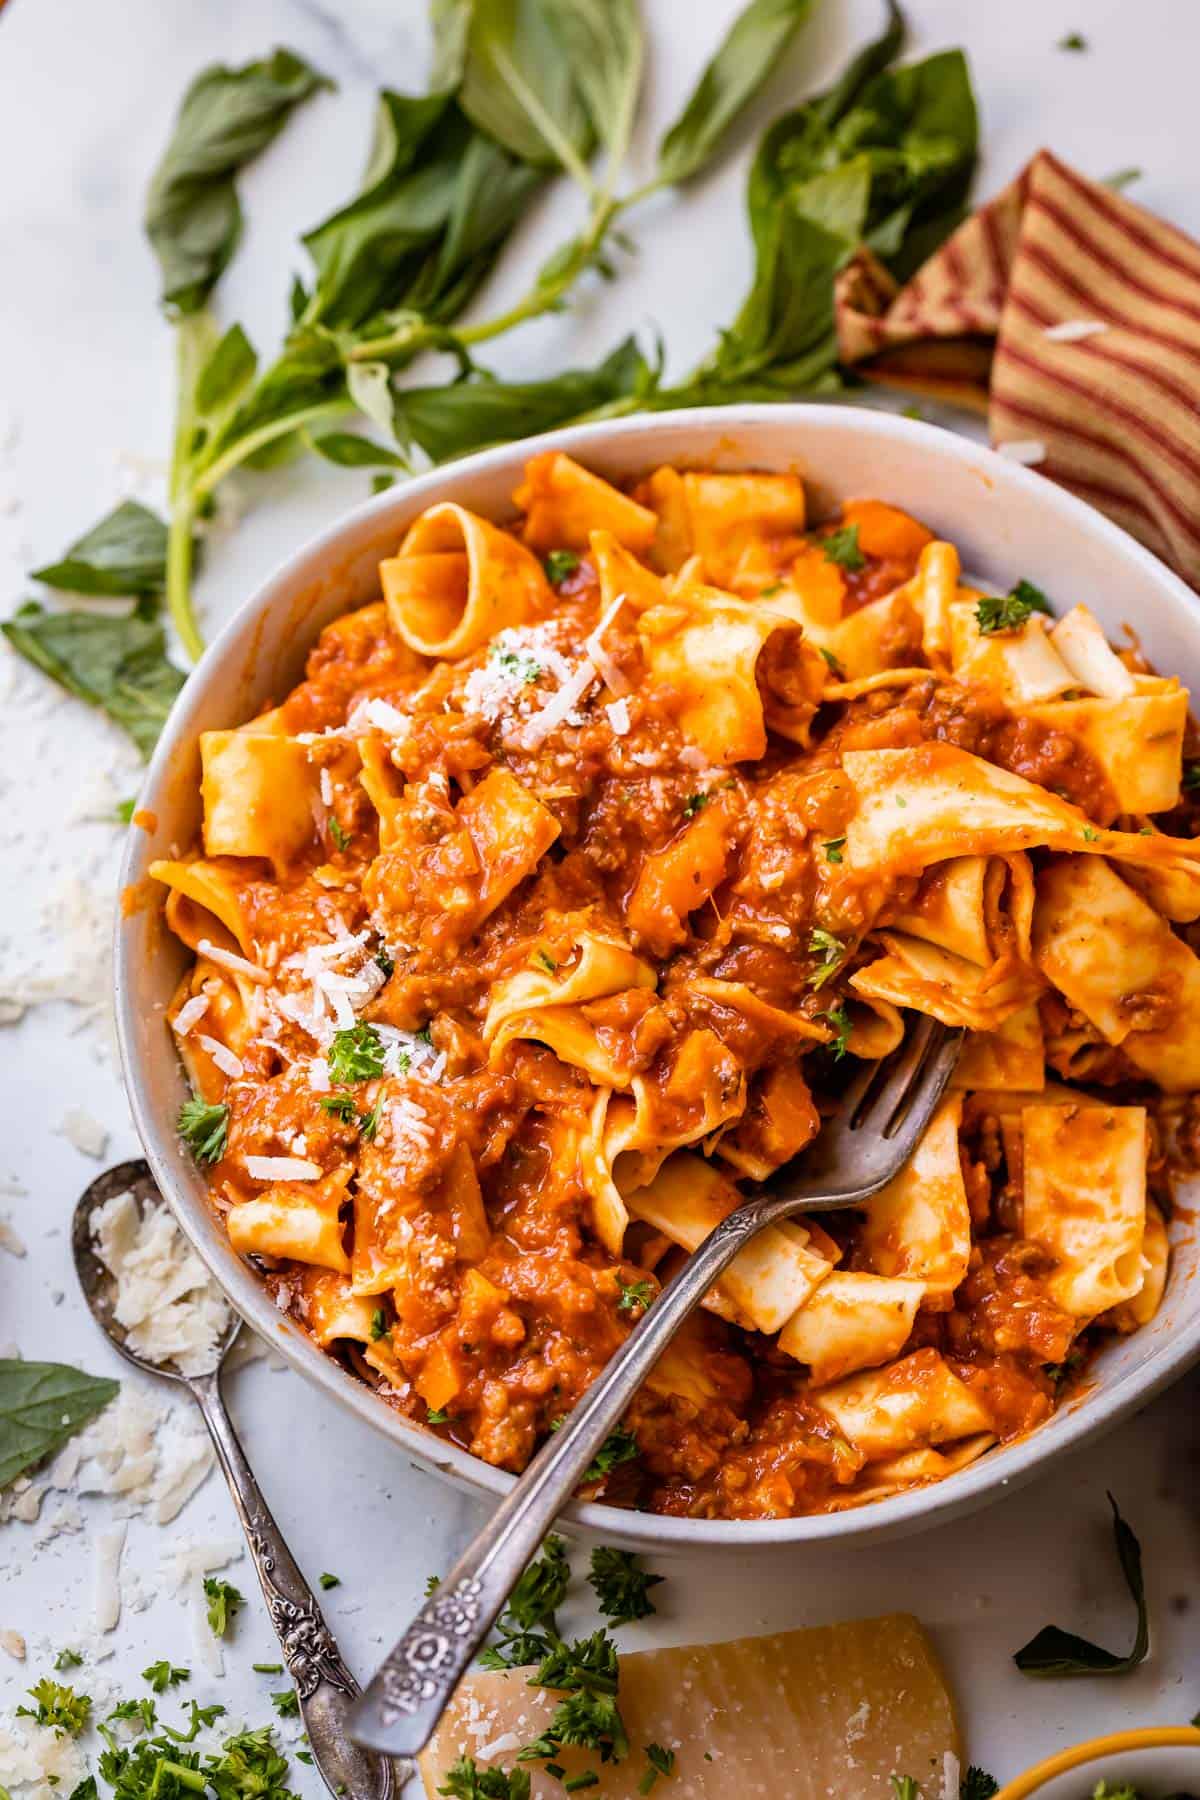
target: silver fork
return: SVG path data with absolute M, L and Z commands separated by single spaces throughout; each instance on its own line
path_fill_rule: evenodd
M 905 1165 L 923 1134 L 955 1067 L 964 1034 L 920 1016 L 890 1058 L 863 1067 L 851 1081 L 836 1115 L 826 1123 L 812 1147 L 750 1196 L 711 1232 L 651 1307 L 557 1432 L 551 1436 L 440 1586 L 423 1606 L 352 1710 L 349 1730 L 359 1743 L 393 1755 L 414 1756 L 423 1748 L 518 1578 L 671 1337 L 740 1251 L 765 1226 L 800 1213 L 851 1207 L 881 1190 Z

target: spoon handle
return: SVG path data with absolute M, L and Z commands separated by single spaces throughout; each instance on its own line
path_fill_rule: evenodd
M 360 1691 L 323 1617 L 316 1598 L 291 1553 L 267 1505 L 231 1421 L 220 1390 L 218 1370 L 188 1382 L 201 1409 L 236 1508 L 289 1673 L 294 1684 L 314 1763 L 330 1791 L 346 1800 L 389 1800 L 393 1792 L 393 1766 L 390 1759 L 367 1752 L 352 1741 L 347 1730 L 351 1708 Z

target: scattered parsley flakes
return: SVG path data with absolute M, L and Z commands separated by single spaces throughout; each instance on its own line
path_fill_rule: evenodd
M 618 1428 L 606 1438 L 583 1476 L 581 1485 L 591 1485 L 605 1479 L 615 1467 L 629 1461 L 636 1460 L 640 1453 L 636 1436 Z
M 977 604 L 975 618 L 981 635 L 993 635 L 1022 629 L 1034 611 L 1051 616 L 1052 608 L 1046 595 L 1035 584 L 1021 578 L 1005 596 L 983 596 Z
M 530 1680 L 530 1686 L 547 1687 L 563 1695 L 542 1734 L 518 1753 L 518 1761 L 553 1759 L 565 1745 L 574 1745 L 597 1752 L 603 1762 L 623 1760 L 629 1754 L 629 1740 L 617 1700 L 618 1668 L 616 1645 L 605 1630 L 571 1644 L 557 1640 Z
M 228 1105 L 223 1103 L 210 1104 L 195 1095 L 181 1106 L 177 1121 L 177 1131 L 197 1162 L 203 1165 L 212 1165 L 220 1160 L 226 1149 L 230 1111 Z
M 90 1695 L 80 1693 L 45 1676 L 27 1691 L 36 1704 L 35 1708 L 22 1705 L 16 1708 L 16 1715 L 32 1718 L 39 1725 L 53 1729 L 58 1736 L 78 1736 L 88 1722 L 92 1708 L 92 1699 Z
M 425 1597 L 431 1597 L 441 1585 L 441 1577 L 436 1574 L 432 1574 L 426 1578 L 424 1590 Z
M 650 1743 L 645 1748 L 648 1766 L 639 1783 L 638 1792 L 644 1796 L 649 1794 L 660 1777 L 668 1777 L 673 1774 L 675 1765 L 675 1752 L 655 1743 Z
M 760 590 L 759 599 L 768 599 L 773 597 L 783 591 L 784 583 L 782 580 L 775 580 L 767 586 Z
M 394 973 L 395 965 L 394 960 L 386 948 L 382 948 L 374 954 L 374 960 L 387 979 Z
M 253 1663 L 252 1668 L 255 1672 L 267 1674 L 278 1674 L 283 1672 L 283 1665 L 279 1663 Z
M 190 1679 L 190 1669 L 174 1666 L 165 1658 L 142 1670 L 142 1676 L 157 1694 Z
M 907 419 L 918 421 L 924 421 L 925 415 L 921 407 L 914 403 L 910 403 L 903 408 L 901 412 L 901 416 Z
M 1098 831 L 1090 826 L 1086 826 L 1083 831 L 1083 835 L 1085 842 L 1093 842 L 1098 841 L 1099 835 Z
M 684 801 L 682 809 L 684 818 L 691 819 L 708 803 L 711 797 L 710 793 L 696 791 L 689 794 Z
M 994 1777 L 976 1765 L 970 1765 L 961 1779 L 959 1800 L 990 1800 L 1000 1792 L 1000 1786 Z
M 637 1311 L 641 1314 L 648 1310 L 656 1296 L 656 1284 L 648 1278 L 627 1283 L 619 1273 L 616 1278 L 618 1286 L 621 1290 L 617 1308 L 618 1312 L 632 1312 Z
M 556 974 L 558 966 L 552 957 L 540 947 L 533 952 L 532 961 L 546 972 L 550 974 Z
M 453 1416 L 448 1409 L 442 1408 L 427 1409 L 426 1423 L 433 1425 L 438 1425 L 450 1422 Z
M 914 1778 L 909 1776 L 903 1777 L 892 1775 L 891 1781 L 893 1800 L 923 1800 L 922 1791 L 919 1785 Z
M 843 860 L 843 851 L 846 841 L 845 835 L 837 838 L 824 841 L 822 847 L 828 861 L 832 864 L 841 864 Z
M 589 1770 L 581 1772 L 563 1781 L 564 1791 L 570 1793 L 581 1791 L 599 1784 L 600 1776 L 594 1771 Z
M 849 572 L 857 572 L 866 566 L 866 559 L 859 546 L 859 528 L 858 523 L 841 527 L 819 541 L 826 559 Z
M 847 1052 L 848 1042 L 852 1027 L 847 1009 L 844 1003 L 840 1004 L 818 1016 L 828 1022 L 836 1034 L 833 1041 L 828 1046 L 835 1060 L 841 1060 Z
M 1078 31 L 1073 31 L 1068 33 L 1058 41 L 1057 46 L 1058 50 L 1077 52 L 1086 52 L 1089 48 L 1088 40 Z
M 372 1314 L 370 1324 L 371 1341 L 376 1342 L 388 1336 L 390 1328 L 384 1310 L 376 1307 Z
M 324 1590 L 329 1590 L 337 1587 L 341 1585 L 340 1578 L 333 1574 L 328 1572 L 322 1572 L 319 1576 L 319 1585 Z
M 482 1768 L 471 1758 L 464 1755 L 460 1757 L 448 1772 L 445 1783 L 437 1789 L 438 1796 L 448 1796 L 452 1800 L 530 1800 L 531 1786 L 528 1771 L 517 1769 L 506 1771 L 493 1767 Z
M 596 1594 L 600 1610 L 614 1627 L 653 1615 L 656 1610 L 647 1590 L 663 1581 L 663 1577 L 642 1571 L 636 1553 L 600 1546 L 592 1551 L 588 1580 Z
M 64 1648 L 56 1656 L 53 1666 L 56 1671 L 63 1671 L 82 1666 L 83 1660 L 82 1656 L 72 1649 Z
M 339 852 L 344 852 L 349 846 L 352 841 L 352 834 L 345 831 L 336 817 L 331 815 L 328 822 L 331 839 Z
M 282 1717 L 294 1717 L 299 1715 L 299 1699 L 294 1687 L 288 1689 L 270 1692 L 269 1697 L 278 1714 Z
M 836 971 L 844 959 L 845 947 L 840 939 L 822 928 L 814 928 L 811 933 L 808 947 L 810 954 L 822 958 L 817 967 L 807 978 L 807 984 L 818 990 Z
M 357 1108 L 352 1097 L 347 1094 L 328 1094 L 320 1096 L 318 1104 L 321 1110 L 336 1117 L 343 1123 L 356 1123 L 358 1118 Z
M 506 1607 L 496 1625 L 499 1642 L 485 1649 L 480 1659 L 481 1667 L 496 1670 L 543 1662 L 558 1639 L 556 1611 L 565 1597 L 570 1580 L 570 1570 L 566 1557 L 564 1540 L 553 1534 L 546 1538 L 539 1556 L 529 1564 L 512 1590 Z
M 219 1638 L 224 1638 L 231 1623 L 244 1604 L 244 1599 L 241 1593 L 229 1583 L 214 1577 L 205 1577 L 203 1584 L 203 1591 L 208 1601 L 207 1618 L 214 1635 Z
M 134 814 L 137 808 L 137 799 L 128 799 L 118 803 L 114 810 L 116 820 L 121 824 L 128 825 L 132 822 Z
M 384 1073 L 385 1050 L 384 1043 L 372 1025 L 360 1021 L 354 1026 L 335 1033 L 328 1050 L 327 1059 L 330 1077 L 336 1084 L 344 1086 L 360 1081 L 380 1077 Z
M 359 1121 L 359 1128 L 363 1140 L 368 1143 L 373 1142 L 377 1134 L 379 1126 L 382 1121 L 383 1100 L 381 1095 L 369 1112 L 360 1116 Z
M 833 674 L 839 680 L 844 677 L 844 671 L 837 658 L 832 651 L 825 647 L 819 647 L 819 652 Z
M 528 686 L 536 684 L 545 672 L 543 665 L 528 651 L 504 647 L 494 642 L 489 651 L 489 664 L 500 673 Z
M 576 552 L 566 549 L 557 549 L 549 552 L 544 561 L 547 578 L 553 587 L 558 587 L 579 568 L 581 559 Z
M 1193 790 L 1200 789 L 1200 761 L 1193 761 L 1184 765 L 1182 777 L 1182 785 L 1185 790 Z

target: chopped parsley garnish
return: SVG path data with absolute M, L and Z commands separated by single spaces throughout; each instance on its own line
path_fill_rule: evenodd
M 828 861 L 832 864 L 841 864 L 843 860 L 843 851 L 846 841 L 845 835 L 837 838 L 824 841 L 822 847 Z
M 656 1284 L 651 1280 L 645 1279 L 627 1283 L 619 1274 L 616 1278 L 621 1292 L 617 1308 L 618 1312 L 635 1312 L 644 1313 L 652 1304 L 656 1296 Z
M 660 1584 L 664 1578 L 641 1570 L 636 1553 L 605 1547 L 592 1550 L 588 1580 L 596 1594 L 600 1610 L 614 1627 L 650 1616 L 656 1611 L 647 1591 L 653 1586 Z
M 810 954 L 821 958 L 817 968 L 807 977 L 807 984 L 818 990 L 837 970 L 844 958 L 845 948 L 840 939 L 822 928 L 814 928 L 811 933 L 808 946 Z
M 358 1118 L 358 1112 L 353 1098 L 347 1094 L 327 1094 L 321 1096 L 318 1103 L 322 1110 L 336 1117 L 344 1123 L 356 1123 Z
M 441 1577 L 436 1574 L 432 1574 L 426 1578 L 424 1590 L 425 1597 L 431 1597 L 441 1585 Z
M 267 1674 L 278 1674 L 283 1672 L 283 1665 L 279 1663 L 253 1663 L 252 1668 L 255 1672 Z
M 435 1408 L 427 1410 L 426 1423 L 433 1425 L 449 1423 L 453 1416 L 447 1408 Z
M 1043 1365 L 1043 1372 L 1058 1390 L 1076 1372 L 1083 1362 L 1082 1352 L 1077 1348 L 1072 1348 L 1062 1362 Z
M 22 1705 L 16 1708 L 16 1715 L 32 1718 L 37 1724 L 53 1729 L 57 1735 L 78 1736 L 88 1722 L 92 1707 L 92 1698 L 54 1681 L 49 1677 L 44 1677 L 27 1691 L 36 1704 L 35 1708 Z
M 352 834 L 345 831 L 336 817 L 330 816 L 328 823 L 330 835 L 337 850 L 342 853 L 347 849 L 352 840 Z
M 961 1779 L 959 1800 L 990 1800 L 1001 1791 L 999 1783 L 988 1773 L 975 1765 L 970 1765 Z
M 640 1452 L 636 1436 L 618 1428 L 606 1438 L 582 1478 L 582 1485 L 591 1485 L 606 1478 L 614 1468 L 628 1461 L 636 1460 Z
M 518 1761 L 553 1759 L 566 1744 L 596 1751 L 604 1762 L 623 1760 L 629 1753 L 628 1736 L 617 1700 L 618 1669 L 616 1645 L 606 1632 L 602 1630 L 571 1644 L 558 1640 L 530 1679 L 530 1686 L 546 1687 L 563 1694 L 544 1732 L 518 1753 Z
M 548 580 L 553 586 L 557 587 L 578 570 L 581 560 L 578 554 L 566 549 L 555 549 L 547 554 L 544 564 Z
M 328 1591 L 341 1585 L 340 1578 L 333 1574 L 328 1572 L 322 1572 L 319 1576 L 319 1584 L 322 1589 Z
M 1089 47 L 1087 39 L 1078 31 L 1071 31 L 1058 41 L 1057 48 L 1068 51 L 1079 52 L 1086 52 Z
M 489 652 L 489 663 L 501 674 L 519 681 L 526 685 L 536 684 L 544 672 L 543 665 L 530 652 L 503 647 L 494 643 Z
M 471 1757 L 461 1756 L 448 1772 L 445 1783 L 437 1789 L 438 1796 L 448 1796 L 452 1800 L 530 1800 L 531 1788 L 530 1776 L 527 1771 L 516 1769 L 507 1772 L 495 1767 L 480 1767 Z
M 827 1047 L 831 1052 L 835 1060 L 840 1060 L 846 1054 L 852 1027 L 848 1012 L 844 1002 L 818 1016 L 829 1023 L 836 1035 L 833 1041 Z
M 1115 1653 L 1054 1625 L 1044 1627 L 1015 1654 L 1013 1660 L 1021 1673 L 1039 1678 L 1073 1676 L 1118 1675 L 1130 1672 L 1144 1661 L 1149 1651 L 1149 1618 L 1145 1592 L 1140 1543 L 1109 1492 L 1115 1545 L 1121 1571 L 1136 1609 L 1136 1630 L 1130 1650 L 1125 1654 Z
M 190 1670 L 185 1667 L 178 1667 L 163 1659 L 151 1665 L 142 1671 L 143 1677 L 156 1693 L 160 1693 L 190 1678 Z
M 833 674 L 840 680 L 843 676 L 844 672 L 840 663 L 832 651 L 825 647 L 819 647 L 819 652 Z
M 205 1577 L 203 1584 L 203 1591 L 208 1601 L 207 1616 L 209 1624 L 215 1636 L 222 1639 L 226 1634 L 229 1626 L 244 1603 L 243 1595 L 229 1583 L 214 1577 Z
M 594 1771 L 588 1770 L 567 1778 L 563 1782 L 564 1791 L 568 1793 L 576 1792 L 599 1785 L 600 1776 Z
M 142 1737 L 130 1746 L 122 1745 L 104 1723 L 99 1727 L 108 1747 L 99 1758 L 99 1773 L 114 1790 L 113 1800 L 185 1800 L 186 1796 L 214 1795 L 219 1800 L 295 1800 L 286 1784 L 289 1772 L 287 1758 L 276 1748 L 271 1726 L 236 1733 L 202 1758 L 198 1751 L 181 1747 L 192 1744 L 201 1726 L 208 1726 L 226 1711 L 220 1704 L 202 1708 L 192 1703 L 190 1728 L 183 1733 L 163 1724 L 159 1735 Z
M 363 1140 L 368 1143 L 373 1142 L 377 1134 L 382 1118 L 383 1101 L 381 1097 L 367 1113 L 361 1116 L 359 1122 L 360 1132 Z
M 689 794 L 684 801 L 682 810 L 684 817 L 689 819 L 695 816 L 708 802 L 711 797 L 709 793 L 696 791 Z
M 866 560 L 860 548 L 858 523 L 839 528 L 820 541 L 826 559 L 849 572 L 857 572 L 866 566 Z
M 299 1700 L 295 1688 L 270 1692 L 269 1697 L 278 1714 L 282 1717 L 293 1717 L 299 1715 Z
M 650 1743 L 645 1748 L 648 1766 L 639 1783 L 638 1790 L 639 1794 L 644 1796 L 649 1794 L 660 1777 L 668 1777 L 674 1772 L 675 1762 L 675 1753 L 656 1743 Z
M 1200 789 L 1200 761 L 1193 761 L 1184 765 L 1182 777 L 1182 785 L 1185 790 L 1193 790 Z
M 131 823 L 137 807 L 137 799 L 128 799 L 118 803 L 115 809 L 115 816 L 118 822 L 127 825 Z
M 783 580 L 775 580 L 767 586 L 760 590 L 759 599 L 768 599 L 773 597 L 783 591 L 784 585 Z
M 119 1703 L 107 1714 L 104 1725 L 115 1721 L 127 1721 L 139 1718 L 144 1730 L 149 1731 L 155 1726 L 157 1714 L 154 1701 L 147 1697 L 137 1699 L 130 1699 Z
M 370 1324 L 371 1341 L 376 1342 L 388 1336 L 390 1328 L 383 1308 L 376 1308 L 372 1314 Z
M 1050 615 L 1052 610 L 1048 597 L 1034 584 L 1022 578 L 1005 596 L 981 597 L 976 608 L 976 621 L 981 635 L 991 635 L 1021 629 L 1035 611 Z
M 385 947 L 374 953 L 374 960 L 384 975 L 389 979 L 394 972 L 395 966 L 394 960 Z
M 327 1058 L 331 1079 L 339 1085 L 349 1085 L 356 1082 L 381 1076 L 384 1071 L 385 1049 L 383 1041 L 371 1024 L 359 1022 L 355 1026 L 336 1032 L 329 1047 Z
M 1090 826 L 1084 827 L 1083 835 L 1085 842 L 1093 842 L 1098 841 L 1099 835 L 1098 831 Z
M 63 1648 L 56 1657 L 53 1666 L 56 1671 L 63 1671 L 82 1666 L 83 1657 L 73 1650 L 68 1648 Z
M 553 958 L 543 949 L 539 947 L 534 951 L 532 961 L 549 974 L 557 974 L 557 965 Z
M 922 1791 L 919 1785 L 914 1778 L 909 1776 L 901 1777 L 892 1774 L 891 1781 L 893 1800 L 923 1800 Z
M 901 410 L 901 416 L 905 418 L 917 421 L 923 421 L 925 417 L 922 408 L 915 403 L 910 403 Z
M 177 1131 L 198 1163 L 209 1165 L 216 1163 L 224 1155 L 227 1141 L 230 1110 L 226 1103 L 209 1104 L 197 1095 L 182 1104 L 177 1121 Z
M 481 1667 L 496 1670 L 543 1662 L 558 1639 L 556 1610 L 565 1597 L 570 1579 L 570 1569 L 566 1558 L 564 1541 L 552 1533 L 544 1542 L 541 1553 L 526 1568 L 512 1590 L 506 1607 L 496 1625 L 499 1642 L 486 1648 L 480 1659 Z

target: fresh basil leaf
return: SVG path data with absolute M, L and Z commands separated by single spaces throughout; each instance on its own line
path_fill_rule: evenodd
M 456 89 L 462 80 L 467 50 L 467 35 L 471 14 L 471 0 L 430 0 L 430 21 L 434 45 L 434 57 L 429 86 L 435 91 Z
M 257 367 L 257 356 L 241 326 L 235 324 L 222 336 L 199 372 L 194 391 L 195 407 L 200 414 L 210 415 L 223 411 L 240 399 L 254 377 Z
M 448 386 L 399 389 L 395 398 L 397 434 L 402 441 L 417 444 L 436 463 L 482 447 L 545 431 L 595 409 L 653 391 L 657 373 L 631 337 L 594 369 L 571 370 L 542 382 L 506 383 L 479 375 Z
M 597 139 L 616 157 L 622 156 L 628 144 L 640 87 L 644 54 L 644 38 L 637 0 L 545 0 L 546 13 L 572 69 Z
M 545 179 L 543 173 L 517 160 L 484 134 L 473 131 L 458 162 L 450 206 L 436 258 L 431 253 L 402 300 L 419 311 L 428 322 L 450 322 L 459 314 L 491 270 L 502 245 L 524 213 L 527 203 Z
M 167 528 L 160 517 L 136 501 L 124 501 L 73 544 L 59 561 L 33 571 L 33 578 L 55 588 L 77 593 L 121 597 L 161 593 L 166 579 Z
M 148 758 L 184 681 L 185 675 L 167 659 L 164 629 L 155 621 L 133 614 L 117 618 L 79 611 L 50 612 L 31 604 L 0 626 L 13 648 L 67 690 L 104 711 L 131 736 L 144 757 Z
M 1048 1678 L 1124 1674 L 1142 1664 L 1149 1651 L 1149 1622 L 1139 1541 L 1121 1514 L 1113 1495 L 1109 1493 L 1115 1544 L 1122 1573 L 1136 1608 L 1137 1622 L 1133 1645 L 1126 1655 L 1118 1655 L 1058 1627 L 1046 1626 L 1012 1658 L 1021 1672 L 1035 1678 Z
M 750 0 L 733 24 L 702 75 L 683 111 L 659 143 L 658 178 L 666 184 L 680 184 L 692 178 L 716 155 L 727 132 L 775 68 L 793 36 L 811 10 L 813 0 Z
M 551 0 L 470 0 L 470 15 L 466 25 L 460 104 L 473 123 L 522 161 L 540 167 L 568 166 L 587 157 L 593 145 L 593 127 L 578 84 L 578 74 L 550 20 Z
M 370 421 L 390 434 L 394 434 L 394 413 L 389 367 L 383 362 L 351 362 L 346 365 L 346 380 L 349 397 L 357 409 Z
M 291 50 L 277 49 L 269 57 L 233 69 L 217 64 L 203 71 L 186 90 L 169 144 L 150 182 L 145 211 L 145 228 L 160 265 L 162 303 L 184 314 L 200 311 L 229 261 L 240 236 L 242 217 L 234 179 L 239 172 L 275 139 L 295 107 L 331 83 Z
M 66 1365 L 11 1359 L 0 1360 L 0 1489 L 62 1445 L 114 1398 L 120 1389 L 117 1380 L 94 1377 Z
M 341 467 L 357 468 L 386 466 L 405 467 L 404 459 L 388 447 L 379 445 L 364 437 L 349 433 L 328 433 L 310 439 L 310 448 L 324 459 Z
M 206 455 L 211 463 L 236 444 L 243 445 L 265 439 L 268 448 L 278 444 L 279 430 L 290 421 L 292 430 L 301 428 L 311 416 L 347 398 L 340 353 L 333 339 L 318 331 L 298 330 L 292 334 L 279 358 L 268 368 L 213 441 Z

